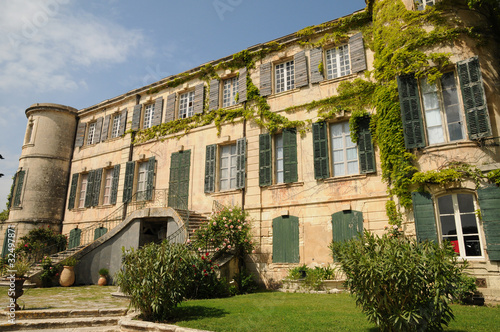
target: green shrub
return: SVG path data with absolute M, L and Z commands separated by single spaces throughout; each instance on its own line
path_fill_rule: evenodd
M 40 275 L 40 279 L 42 283 L 42 287 L 50 287 L 53 285 L 53 281 L 55 277 L 59 276 L 60 271 L 62 267 L 60 264 L 53 265 L 51 258 L 47 256 L 46 256 L 42 259 L 41 263 L 42 271 Z
M 217 273 L 219 266 L 210 260 L 208 253 L 204 253 L 197 257 L 193 256 L 192 265 L 192 269 L 191 286 L 189 287 L 189 291 L 185 296 L 192 299 L 203 299 L 225 297 L 229 295 L 228 287 L 226 281 L 218 278 Z
M 472 296 L 473 296 L 477 289 L 476 282 L 476 278 L 469 276 L 465 274 L 462 274 L 459 281 L 456 286 L 456 291 L 453 300 L 455 302 L 463 304 L 470 304 L 472 300 Z
M 246 269 L 242 268 L 239 273 L 236 273 L 233 278 L 235 285 L 231 287 L 230 291 L 232 295 L 239 295 L 253 293 L 258 290 L 258 286 L 254 278 L 253 274 Z
M 463 276 L 462 272 L 467 265 L 458 262 L 457 257 L 450 245 L 441 245 L 431 242 L 418 242 L 400 237 L 386 235 L 379 237 L 366 232 L 357 239 L 344 242 L 337 242 L 330 245 L 333 255 L 341 264 L 346 277 L 346 284 L 356 299 L 357 304 L 367 316 L 368 320 L 378 325 L 381 330 L 394 331 L 408 331 L 441 330 L 455 317 L 449 305 L 450 298 L 456 297 L 457 286 L 461 284 Z
M 100 274 L 98 275 L 104 276 L 108 276 L 109 274 L 109 270 L 105 268 L 101 268 L 98 273 Z
M 323 287 L 323 280 L 334 280 L 338 279 L 338 273 L 337 269 L 329 266 L 323 267 L 317 266 L 313 268 L 309 268 L 304 263 L 303 265 L 293 268 L 289 270 L 288 279 L 293 280 L 303 280 L 303 287 L 307 289 L 317 290 L 321 290 Z
M 122 270 L 117 273 L 115 280 L 122 291 L 129 296 L 131 305 L 140 311 L 143 320 L 162 321 L 172 317 L 173 310 L 188 294 L 193 282 L 193 264 L 197 259 L 184 244 L 172 244 L 165 240 L 160 244 L 148 244 L 137 250 L 132 249 L 125 251 L 123 248 Z

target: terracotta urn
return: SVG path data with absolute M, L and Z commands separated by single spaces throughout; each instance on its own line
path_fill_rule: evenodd
M 74 284 L 75 280 L 74 266 L 64 266 L 60 276 L 59 282 L 61 286 L 66 287 L 70 286 Z
M 100 275 L 99 279 L 98 280 L 98 285 L 101 286 L 106 286 L 107 284 L 107 279 L 105 275 Z

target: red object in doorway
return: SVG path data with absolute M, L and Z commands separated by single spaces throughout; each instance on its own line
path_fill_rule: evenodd
M 460 254 L 458 240 L 452 240 L 454 241 L 450 241 L 450 242 L 453 247 L 454 251 L 458 254 Z

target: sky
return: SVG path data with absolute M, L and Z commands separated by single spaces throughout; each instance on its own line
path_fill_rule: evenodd
M 365 7 L 365 0 L 339 1 L 335 0 L 147 0 L 0 0 L 0 153 L 4 159 L 0 159 L 0 173 L 5 174 L 0 179 L 0 211 L 4 209 L 12 182 L 11 178 L 17 170 L 27 123 L 25 111 L 33 103 L 55 103 L 82 109 L 175 74 L 181 73 L 210 61 L 219 59 L 260 43 L 264 43 L 295 32 L 308 26 L 320 24 L 352 13 Z

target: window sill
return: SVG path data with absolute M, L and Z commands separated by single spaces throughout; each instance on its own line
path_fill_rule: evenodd
M 222 196 L 226 195 L 237 194 L 242 192 L 242 189 L 229 189 L 231 190 L 220 191 L 216 192 L 208 193 L 208 195 L 215 197 Z
M 29 148 L 30 147 L 34 147 L 34 143 L 26 143 L 28 144 L 24 144 L 22 147 L 22 149 Z
M 358 74 L 356 73 L 352 73 L 347 75 L 338 77 L 337 78 L 327 79 L 325 78 L 323 81 L 319 82 L 319 84 L 320 86 L 330 84 L 344 81 L 353 79 L 358 77 Z
M 275 184 L 262 188 L 266 188 L 270 190 L 285 189 L 283 188 L 297 187 L 304 186 L 304 182 L 294 182 L 292 183 L 283 183 Z
M 104 205 L 99 205 L 94 207 L 94 208 L 99 209 L 107 209 L 111 207 L 112 207 L 116 206 L 112 204 L 108 204 Z
M 277 93 L 274 92 L 274 93 L 268 96 L 268 100 L 272 100 L 272 99 L 281 97 L 289 95 L 294 93 L 300 90 L 302 88 L 295 88 L 293 89 L 284 91 Z
M 441 143 L 427 146 L 423 148 L 422 147 L 421 153 L 423 154 L 441 151 L 444 151 L 461 147 L 477 147 L 477 144 L 473 141 L 465 140 L 461 140 L 463 141 L 449 142 Z
M 367 178 L 367 174 L 353 174 L 355 175 L 339 176 L 327 178 L 323 180 L 326 183 L 330 183 L 347 181 L 351 181 L 356 180 L 365 179 Z

